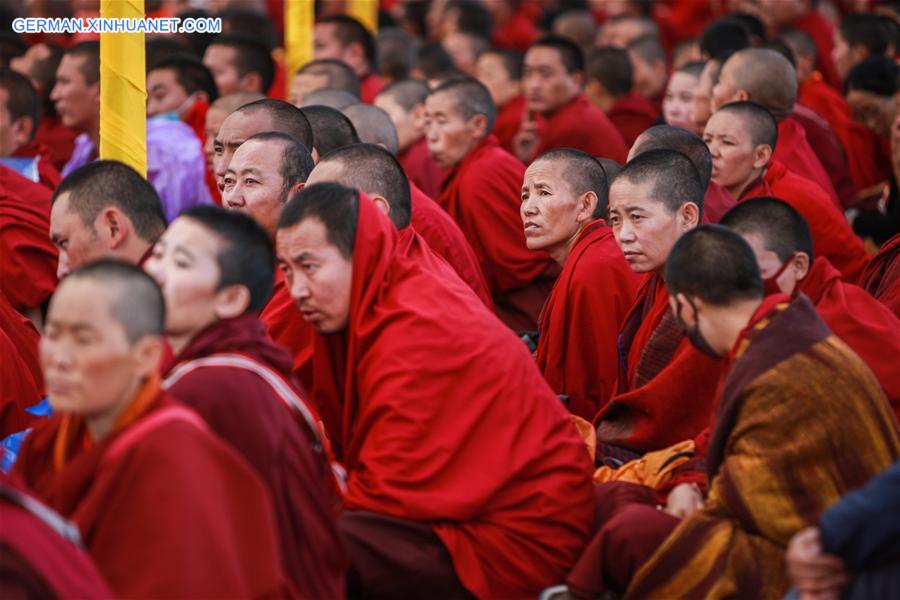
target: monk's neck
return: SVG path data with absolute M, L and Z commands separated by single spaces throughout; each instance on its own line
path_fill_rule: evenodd
M 141 380 L 135 380 L 130 386 L 126 394 L 122 396 L 124 400 L 117 405 L 114 409 L 102 414 L 85 418 L 85 424 L 92 441 L 96 443 L 107 437 L 113 430 L 120 417 L 135 399 L 142 386 Z
M 587 226 L 586 224 L 582 224 L 573 235 L 552 247 L 546 249 L 551 258 L 561 266 L 565 264 L 575 245 Z
M 765 167 L 755 171 L 744 181 L 738 184 L 726 187 L 725 188 L 734 199 L 740 199 L 744 193 L 761 181 L 765 177 L 766 171 Z

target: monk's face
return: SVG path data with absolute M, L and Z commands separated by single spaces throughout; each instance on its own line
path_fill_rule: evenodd
M 294 75 L 291 81 L 288 98 L 289 102 L 295 106 L 301 107 L 304 97 L 311 92 L 330 87 L 330 79 L 328 75 L 324 73 L 318 74 L 306 72 Z
M 711 105 L 711 96 L 714 83 L 714 79 L 717 75 L 718 65 L 715 61 L 707 61 L 694 92 L 691 119 L 694 123 L 695 127 L 701 130 L 704 128 L 712 112 Z
M 56 81 L 51 94 L 51 99 L 64 126 L 75 130 L 84 132 L 91 131 L 99 121 L 100 99 L 100 81 L 88 82 L 82 70 L 88 59 L 84 57 L 71 55 L 64 55 L 56 71 Z
M 674 72 L 669 80 L 662 105 L 663 114 L 665 122 L 670 125 L 683 128 L 696 133 L 701 132 L 695 124 L 692 118 L 692 114 L 694 99 L 694 93 L 699 80 L 688 73 L 680 72 Z
M 486 133 L 483 115 L 476 115 L 466 121 L 458 108 L 455 93 L 448 91 L 430 95 L 425 102 L 425 127 L 428 150 L 436 164 L 442 167 L 452 167 L 459 163 L 481 140 Z
M 738 117 L 725 111 L 718 111 L 711 116 L 704 131 L 703 138 L 709 149 L 712 159 L 712 180 L 727 190 L 736 198 L 747 185 L 760 176 L 770 157 L 770 152 L 766 152 L 767 146 L 758 146 L 753 143 L 750 132 L 743 121 Z
M 152 255 L 143 268 L 155 280 L 162 290 L 166 305 L 166 334 L 175 342 L 192 338 L 194 334 L 217 321 L 217 303 L 219 292 L 220 271 L 217 258 L 223 244 L 217 235 L 196 221 L 187 217 L 176 218 L 154 246 Z
M 554 48 L 537 46 L 529 49 L 525 57 L 522 84 L 528 110 L 545 113 L 550 113 L 558 109 L 574 98 L 581 90 L 583 82 L 583 77 L 581 73 L 567 71 L 560 51 Z
M 351 259 L 343 255 L 338 248 L 327 239 L 326 226 L 318 218 L 308 218 L 293 226 L 278 230 L 276 237 L 276 247 L 279 266 L 284 273 L 289 292 L 304 318 L 321 334 L 339 333 L 345 329 L 349 319 L 352 278 L 353 272 Z
M 204 52 L 203 63 L 210 71 L 214 79 L 219 95 L 223 96 L 243 90 L 242 79 L 236 66 L 237 50 L 231 47 L 212 43 Z
M 664 61 L 648 61 L 637 52 L 629 51 L 628 54 L 633 67 L 634 91 L 639 95 L 645 98 L 654 99 L 662 96 L 665 90 L 668 77 L 667 67 Z
M 412 111 L 406 111 L 391 95 L 381 94 L 376 97 L 375 106 L 382 109 L 388 114 L 396 129 L 401 152 L 407 149 L 421 138 L 424 121 L 424 106 L 420 104 L 413 107 Z
M 52 207 L 50 218 L 50 236 L 59 253 L 57 276 L 61 279 L 66 276 L 69 272 L 91 260 L 112 254 L 102 238 L 95 223 L 87 225 L 78 213 L 70 209 L 69 193 L 65 192 L 57 198 Z
M 225 173 L 236 150 L 247 139 L 255 134 L 275 129 L 267 112 L 257 110 L 255 111 L 236 111 L 227 116 L 223 122 L 213 142 L 214 160 L 214 170 L 218 181 L 224 183 Z
M 214 147 L 214 141 L 217 134 L 226 117 L 228 116 L 226 112 L 218 108 L 210 107 L 206 114 L 204 132 L 205 137 L 203 150 L 205 155 L 208 168 L 214 169 L 215 152 Z
M 503 106 L 521 93 L 521 83 L 517 80 L 512 80 L 501 56 L 495 53 L 488 52 L 481 55 L 476 61 L 476 76 L 489 91 L 495 104 L 498 108 Z
M 711 104 L 711 109 L 714 111 L 728 103 L 743 99 L 748 99 L 740 96 L 737 84 L 733 76 L 735 61 L 732 60 L 725 63 L 722 67 L 717 82 L 712 89 Z
M 591 193 L 578 195 L 574 193 L 565 176 L 567 166 L 559 161 L 537 160 L 526 170 L 521 195 L 520 215 L 523 222 L 527 248 L 534 250 L 547 250 L 558 262 L 564 262 L 573 243 L 584 224 L 591 220 L 597 197 Z
M 754 252 L 760 272 L 761 277 L 764 281 L 776 275 L 784 266 L 783 262 L 776 253 L 768 249 L 762 235 L 754 232 L 739 232 Z M 797 285 L 807 275 L 809 264 L 808 254 L 798 252 L 791 257 L 782 272 L 774 281 L 781 292 L 788 295 L 792 295 Z
M 106 420 L 114 422 L 115 418 L 134 396 L 142 380 L 152 373 L 154 364 L 147 364 L 140 341 L 133 344 L 128 340 L 125 329 L 115 316 L 114 306 L 118 293 L 98 281 L 82 277 L 63 281 L 57 289 L 49 306 L 45 331 L 41 341 L 40 357 L 48 398 L 54 412 L 75 414 L 90 420 Z
M 611 187 L 609 201 L 609 222 L 618 245 L 632 270 L 638 273 L 658 271 L 664 267 L 668 255 L 675 243 L 682 234 L 696 225 L 696 218 L 687 212 L 684 205 L 675 213 L 671 212 L 665 203 L 654 195 L 652 182 L 635 184 L 623 178 L 617 178 Z
M 264 228 L 270 236 L 274 238 L 277 222 L 287 197 L 287 191 L 281 171 L 281 167 L 284 150 L 284 144 L 277 142 L 251 141 L 241 145 L 235 152 L 225 173 L 223 184 L 222 200 L 224 208 L 245 212 Z
M 178 81 L 175 69 L 161 68 L 150 71 L 147 75 L 147 117 L 169 112 L 176 112 L 180 113 L 187 109 L 190 105 L 189 99 L 191 96 Z

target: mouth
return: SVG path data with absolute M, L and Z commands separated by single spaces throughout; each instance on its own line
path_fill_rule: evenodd
M 225 208 L 229 209 L 230 210 L 240 210 L 244 208 L 244 205 L 238 203 L 232 202 L 228 201 L 230 202 L 225 202 Z
M 524 230 L 526 235 L 533 234 L 541 227 L 537 224 L 529 221 L 524 224 Z
M 57 395 L 64 395 L 72 393 L 77 387 L 73 382 L 50 378 L 46 378 L 46 392 L 48 396 Z
M 302 308 L 301 306 L 300 311 L 302 316 L 304 320 L 310 323 L 314 324 L 322 320 L 324 316 L 321 312 L 315 309 L 311 308 Z
M 643 255 L 641 254 L 643 253 L 636 251 L 623 251 L 623 254 L 626 260 L 634 260 Z

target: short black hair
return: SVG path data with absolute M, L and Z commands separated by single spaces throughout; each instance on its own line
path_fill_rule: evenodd
M 712 166 L 712 159 L 707 145 L 699 135 L 685 129 L 668 125 L 657 125 L 649 128 L 639 135 L 632 148 L 635 157 L 652 150 L 673 150 L 686 156 L 693 163 L 705 191 L 711 178 Z
M 24 55 L 27 51 L 28 45 L 19 34 L 8 30 L 8 25 L 0 31 L 0 66 L 7 67 L 12 59 Z
M 633 85 L 633 70 L 627 51 L 621 48 L 610 46 L 591 49 L 587 54 L 586 61 L 586 79 L 590 81 L 597 80 L 605 88 L 607 92 L 616 97 L 624 96 L 631 92 Z
M 119 259 L 103 258 L 87 263 L 74 270 L 60 283 L 61 287 L 70 282 L 82 279 L 95 280 L 105 288 L 101 295 L 112 298 L 112 315 L 123 328 L 129 343 L 133 344 L 147 336 L 163 336 L 165 332 L 165 302 L 159 285 L 145 272 L 137 266 Z
M 464 33 L 476 35 L 486 39 L 490 39 L 492 35 L 493 25 L 493 20 L 490 12 L 486 7 L 484 2 L 477 0 L 452 0 L 444 7 L 444 15 L 453 10 L 457 11 L 457 15 L 456 30 Z
M 238 34 L 254 38 L 267 47 L 270 52 L 278 46 L 277 36 L 271 18 L 264 13 L 256 10 L 232 6 L 220 10 L 215 16 L 222 19 L 222 29 L 229 34 Z
M 814 41 L 810 35 L 804 31 L 798 28 L 787 28 L 780 32 L 779 37 L 790 48 L 795 60 L 806 57 L 814 61 L 818 59 L 818 49 Z
M 775 253 L 782 262 L 788 260 L 794 252 L 801 252 L 806 254 L 812 261 L 814 257 L 812 236 L 807 222 L 799 212 L 783 200 L 775 197 L 760 196 L 743 200 L 733 207 L 722 217 L 719 223 L 743 235 L 754 234 L 761 236 L 765 249 Z
M 682 235 L 672 248 L 666 262 L 665 277 L 668 293 L 672 297 L 680 293 L 689 298 L 696 297 L 713 306 L 726 307 L 738 301 L 759 299 L 763 298 L 763 283 L 754 252 L 747 242 L 735 232 L 721 225 L 704 225 L 693 229 Z
M 627 51 L 635 54 L 644 61 L 650 64 L 655 63 L 663 63 L 665 66 L 667 62 L 667 54 L 657 36 L 642 36 L 629 43 L 627 47 Z
M 774 152 L 778 138 L 778 125 L 773 114 L 767 109 L 761 105 L 750 101 L 737 101 L 722 106 L 715 112 L 722 112 L 737 116 L 744 119 L 754 145 L 768 144 Z
M 151 66 L 161 61 L 174 56 L 178 56 L 186 54 L 192 55 L 188 46 L 179 39 L 175 37 L 153 37 L 145 40 L 145 64 L 149 73 Z
M 524 57 L 524 53 L 518 50 L 506 49 L 491 49 L 483 54 L 495 55 L 500 58 L 503 66 L 511 81 L 519 81 L 522 77 Z
M 317 75 L 324 75 L 328 78 L 327 88 L 345 91 L 358 98 L 360 97 L 360 80 L 357 74 L 345 63 L 336 59 L 317 59 L 305 64 L 297 70 L 296 75 L 304 74 Z
M 487 121 L 487 133 L 492 132 L 496 119 L 496 107 L 488 90 L 479 80 L 469 77 L 459 77 L 450 79 L 439 85 L 430 92 L 429 96 L 441 93 L 449 93 L 454 95 L 456 106 L 465 121 L 477 115 L 484 115 Z
M 249 73 L 257 73 L 261 80 L 261 93 L 266 93 L 272 84 L 275 74 L 275 64 L 268 48 L 258 38 L 238 33 L 221 35 L 211 42 L 209 46 L 216 45 L 226 46 L 235 50 L 233 63 L 239 77 L 243 77 Z
M 302 110 L 285 101 L 271 98 L 264 98 L 241 106 L 234 112 L 249 113 L 260 111 L 267 113 L 272 121 L 274 130 L 290 135 L 302 143 L 308 148 L 312 147 L 315 141 L 315 135 L 311 124 Z
M 581 48 L 574 42 L 568 38 L 556 35 L 548 35 L 541 38 L 532 44 L 529 49 L 540 47 L 551 48 L 557 50 L 560 54 L 563 65 L 568 73 L 579 72 L 584 72 L 584 56 Z
M 352 260 L 355 242 L 359 212 L 359 194 L 357 190 L 333 183 L 321 183 L 306 187 L 295 193 L 289 200 L 281 214 L 278 224 L 279 230 L 295 226 L 305 219 L 312 218 L 319 220 L 326 228 L 326 239 L 339 250 L 342 256 L 348 260 Z
M 259 312 L 265 307 L 272 294 L 275 274 L 274 250 L 272 243 L 264 229 L 250 216 L 238 211 L 230 211 L 215 205 L 196 205 L 182 212 L 178 217 L 192 220 L 202 225 L 222 241 L 223 247 L 215 257 L 220 273 L 218 289 L 233 285 L 241 285 L 248 289 L 250 296 L 248 312 Z
M 353 125 L 348 117 L 339 111 L 326 106 L 314 105 L 300 109 L 306 117 L 312 128 L 315 148 L 321 156 L 341 147 L 353 144 L 359 143 L 359 138 Z
M 710 58 L 724 61 L 735 52 L 750 47 L 750 34 L 745 24 L 738 20 L 726 17 L 714 21 L 707 26 L 700 37 L 700 46 L 701 54 Z
M 609 183 L 605 168 L 597 158 L 581 150 L 570 148 L 556 148 L 543 153 L 534 160 L 532 164 L 542 161 L 564 163 L 560 173 L 570 188 L 574 195 L 579 196 L 588 192 L 594 192 L 597 197 L 597 203 L 593 216 L 598 219 L 605 216 L 607 211 L 609 191 Z
M 148 68 L 148 73 L 155 70 L 169 69 L 173 71 L 177 82 L 189 95 L 198 92 L 204 92 L 207 96 L 210 104 L 218 98 L 218 91 L 213 77 L 210 71 L 199 58 L 189 54 L 180 54 L 163 58 Z
M 838 27 L 838 31 L 850 48 L 860 46 L 864 47 L 871 56 L 884 56 L 892 42 L 892 30 L 886 25 L 885 18 L 875 14 L 850 14 L 842 20 Z
M 410 185 L 402 166 L 390 152 L 375 144 L 355 144 L 334 151 L 320 159 L 320 163 L 338 162 L 343 168 L 340 184 L 359 189 L 366 193 L 376 193 L 384 197 L 390 205 L 390 218 L 399 230 L 409 226 L 411 215 L 411 204 Z
M 751 44 L 757 41 L 765 42 L 767 38 L 765 24 L 756 16 L 749 13 L 741 12 L 736 12 L 729 15 L 729 18 L 743 25 L 746 29 L 750 37 Z
M 286 200 L 290 188 L 299 183 L 305 183 L 315 165 L 310 150 L 300 141 L 285 132 L 269 131 L 255 134 L 247 139 L 244 144 L 253 141 L 265 143 L 279 143 L 282 147 L 281 162 L 279 172 L 283 180 L 283 186 L 282 197 Z
M 880 96 L 893 96 L 897 88 L 897 79 L 900 69 L 893 59 L 883 56 L 872 56 L 855 65 L 848 74 L 844 84 L 844 94 L 854 90 L 870 92 Z
M 136 234 L 145 241 L 152 243 L 156 241 L 166 228 L 166 219 L 158 193 L 148 181 L 128 165 L 115 160 L 99 160 L 88 163 L 77 169 L 64 178 L 54 192 L 51 202 L 55 203 L 62 194 L 68 193 L 69 208 L 81 217 L 83 223 L 91 227 L 98 216 L 106 207 L 113 206 L 122 211 L 132 222 Z
M 369 64 L 370 68 L 374 70 L 376 66 L 376 44 L 373 36 L 365 26 L 358 20 L 352 17 L 345 15 L 332 15 L 318 19 L 317 24 L 331 24 L 335 25 L 335 34 L 342 47 L 346 48 L 354 43 L 359 43 L 362 47 L 365 59 Z
M 47 48 L 48 53 L 45 58 L 34 61 L 28 75 L 33 80 L 37 83 L 38 91 L 41 96 L 43 112 L 43 116 L 56 115 L 54 102 L 50 98 L 55 81 L 56 72 L 64 52 L 62 48 L 56 44 L 44 43 Z
M 423 74 L 426 79 L 431 79 L 440 74 L 449 71 L 455 70 L 455 64 L 452 58 L 442 44 L 436 42 L 432 42 L 421 45 L 418 49 L 416 53 L 415 67 Z
M 99 82 L 100 74 L 100 50 L 99 41 L 90 40 L 77 43 L 66 50 L 63 56 L 70 56 L 84 59 L 84 63 L 80 66 L 80 71 L 89 85 Z
M 377 34 L 376 42 L 380 74 L 391 81 L 401 80 L 407 78 L 415 62 L 415 51 L 417 47 L 415 38 L 407 31 L 395 28 L 381 29 Z
M 23 117 L 29 117 L 32 122 L 31 134 L 29 139 L 33 139 L 40 120 L 42 104 L 40 96 L 30 80 L 23 75 L 10 69 L 0 68 L 0 89 L 6 90 L 6 108 L 9 114 L 10 121 L 13 122 Z
M 702 215 L 703 201 L 705 190 L 697 170 L 693 163 L 686 155 L 674 150 L 660 149 L 645 152 L 635 157 L 625 165 L 612 184 L 620 180 L 627 181 L 635 185 L 651 184 L 650 194 L 664 205 L 670 213 L 675 213 L 687 202 L 695 203 Z
M 400 152 L 398 134 L 392 118 L 382 109 L 372 104 L 359 103 L 348 107 L 342 111 L 352 122 L 361 142 L 380 145 L 396 156 Z
M 684 73 L 699 79 L 707 61 L 697 60 L 695 61 L 691 61 L 678 67 L 673 69 L 673 73 L 678 72 Z
M 424 81 L 416 79 L 404 79 L 391 84 L 378 94 L 391 98 L 407 112 L 411 111 L 416 105 L 423 104 L 429 93 L 428 85 Z

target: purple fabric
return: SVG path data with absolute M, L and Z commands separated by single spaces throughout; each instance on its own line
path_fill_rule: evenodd
M 184 210 L 198 204 L 208 204 L 212 202 L 205 180 L 205 158 L 199 141 L 191 128 L 183 122 L 161 118 L 147 119 L 147 155 L 148 169 L 147 178 L 157 191 L 161 199 L 166 218 L 170 222 Z M 75 148 L 69 161 L 62 170 L 63 177 L 89 162 L 94 154 L 94 146 L 89 136 L 83 132 L 75 139 Z

